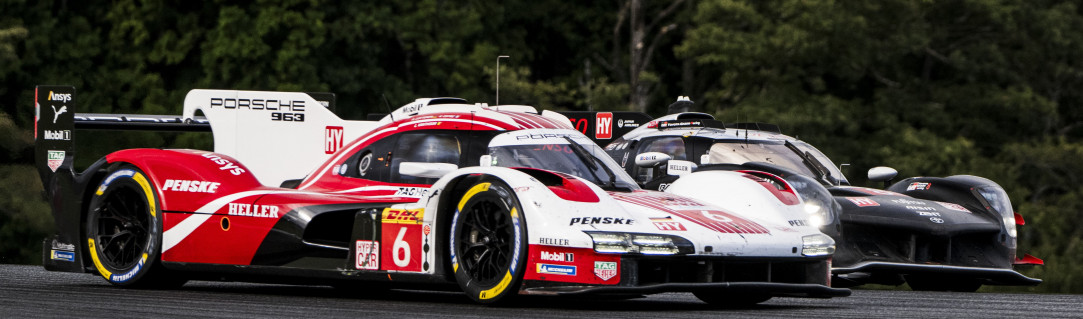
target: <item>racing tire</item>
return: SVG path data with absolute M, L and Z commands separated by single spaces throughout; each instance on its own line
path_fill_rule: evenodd
M 977 291 L 982 285 L 979 281 L 972 279 L 964 279 L 952 278 L 944 276 L 917 276 L 909 275 L 905 277 L 906 282 L 911 289 L 915 291 L 928 291 L 973 292 Z
M 698 291 L 693 293 L 697 298 L 709 304 L 709 305 L 721 308 L 747 308 L 766 301 L 773 297 L 768 295 L 750 294 L 714 293 L 712 292 Z
M 95 268 L 104 279 L 114 285 L 131 288 L 175 288 L 184 284 L 187 279 L 168 273 L 160 264 L 162 233 L 162 212 L 160 202 L 153 184 L 140 169 L 128 165 L 114 165 L 109 171 L 91 196 L 85 223 L 86 229 L 87 251 Z
M 527 249 L 527 241 L 526 224 L 521 205 L 511 188 L 501 181 L 493 179 L 482 179 L 471 186 L 459 199 L 452 222 L 449 242 L 452 268 L 456 280 L 464 292 L 475 302 L 490 305 L 505 305 L 510 303 L 518 293 L 525 268 Z

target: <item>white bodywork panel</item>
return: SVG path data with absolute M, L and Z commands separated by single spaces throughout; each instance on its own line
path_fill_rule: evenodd
M 184 100 L 184 118 L 191 120 L 199 110 L 209 121 L 213 132 L 214 152 L 232 156 L 245 165 L 263 185 L 277 186 L 286 180 L 302 178 L 325 161 L 338 149 L 376 127 L 376 122 L 343 120 L 307 93 L 290 92 L 219 90 L 191 90 Z

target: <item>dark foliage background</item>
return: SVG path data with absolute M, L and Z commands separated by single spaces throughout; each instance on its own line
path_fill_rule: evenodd
M 493 102 L 496 55 L 512 56 L 501 61 L 501 102 L 568 110 L 640 110 L 658 116 L 676 95 L 690 95 L 700 109 L 723 119 L 779 123 L 786 133 L 808 140 L 846 168 L 852 183 L 862 185 L 866 169 L 883 164 L 898 169 L 902 176 L 974 174 L 1001 182 L 1028 223 L 1021 231 L 1020 249 L 1045 259 L 1048 265 L 1023 272 L 1047 281 L 1038 287 L 995 289 L 1083 293 L 1083 184 L 1083 142 L 1083 97 L 1077 88 L 1083 87 L 1083 17 L 1078 2 L 1037 0 L 847 1 L 757 0 L 463 1 L 181 1 L 177 0 L 51 1 L 4 0 L 0 2 L 0 263 L 40 263 L 39 242 L 51 230 L 52 219 L 40 195 L 41 185 L 32 169 L 33 87 L 37 84 L 69 84 L 78 87 L 80 112 L 179 114 L 185 92 L 195 88 L 318 91 L 336 92 L 341 116 L 354 119 L 385 111 L 381 93 L 397 105 L 425 96 L 457 96 L 480 102 Z M 130 147 L 211 147 L 204 135 L 140 133 L 98 138 L 80 134 L 80 161 L 90 161 L 111 150 Z

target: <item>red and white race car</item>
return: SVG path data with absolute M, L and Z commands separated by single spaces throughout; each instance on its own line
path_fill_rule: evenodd
M 130 287 L 170 287 L 192 280 L 228 280 L 320 284 L 367 289 L 402 287 L 442 289 L 456 284 L 478 303 L 496 303 L 518 294 L 608 294 L 631 295 L 676 291 L 692 292 L 706 302 L 724 305 L 754 304 L 775 296 L 832 297 L 849 295 L 849 290 L 828 287 L 834 241 L 813 227 L 793 227 L 785 222 L 791 202 L 799 200 L 783 179 L 737 172 L 721 177 L 755 186 L 754 200 L 777 202 L 778 209 L 745 214 L 676 195 L 642 190 L 604 151 L 570 126 L 567 117 L 526 106 L 471 104 L 455 98 L 418 99 L 378 121 L 344 121 L 332 113 L 333 97 L 308 93 L 213 90 L 192 90 L 185 99 L 183 116 L 75 114 L 74 87 L 38 86 L 36 130 L 38 165 L 56 220 L 57 232 L 43 243 L 44 264 L 48 270 L 97 273 L 114 285 Z M 72 169 L 74 134 L 76 128 L 199 130 L 213 130 L 215 151 L 172 149 L 131 149 L 112 152 L 80 173 Z

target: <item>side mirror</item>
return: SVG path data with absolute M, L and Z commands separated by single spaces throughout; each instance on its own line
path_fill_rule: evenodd
M 868 171 L 868 180 L 875 182 L 883 182 L 886 188 L 887 184 L 894 178 L 898 175 L 898 171 L 890 167 L 879 166 L 872 168 Z
M 459 168 L 456 164 L 441 163 L 409 162 L 403 162 L 399 164 L 399 173 L 403 175 L 424 178 L 439 178 Z
M 646 152 L 640 154 L 636 156 L 635 161 L 635 165 L 639 167 L 657 167 L 662 165 L 671 160 L 673 158 L 669 155 L 664 153 L 658 152 Z

